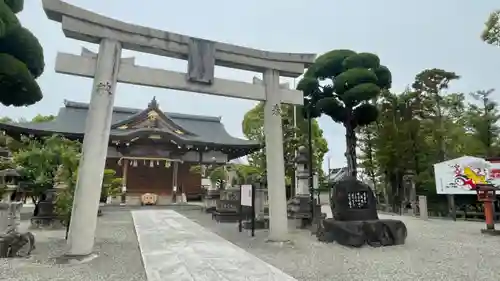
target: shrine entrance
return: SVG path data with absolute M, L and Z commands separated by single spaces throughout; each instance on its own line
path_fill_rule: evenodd
M 88 215 L 97 212 L 98 206 L 99 189 L 105 162 L 117 82 L 246 99 L 264 102 L 264 121 L 268 186 L 269 190 L 270 239 L 277 241 L 286 239 L 288 233 L 285 187 L 282 123 L 280 109 L 282 103 L 298 105 L 303 104 L 303 92 L 289 89 L 278 81 L 281 76 L 295 78 L 303 74 L 305 68 L 313 64 L 316 54 L 299 54 L 271 52 L 202 39 L 122 22 L 82 9 L 59 0 L 43 0 L 43 7 L 49 19 L 60 22 L 65 35 L 69 38 L 99 44 L 99 54 L 83 52 L 81 56 L 69 54 L 59 53 L 56 62 L 56 72 L 93 78 L 93 85 L 83 144 L 83 152 L 71 221 L 69 237 L 69 255 L 89 255 L 93 250 L 96 218 Z M 188 61 L 187 73 L 144 67 L 135 65 L 133 58 L 121 58 L 122 49 L 126 49 L 163 56 L 183 59 Z M 215 65 L 256 72 L 263 74 L 263 80 L 247 83 L 214 77 Z

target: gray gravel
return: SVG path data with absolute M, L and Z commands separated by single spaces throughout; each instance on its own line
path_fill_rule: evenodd
M 31 257 L 27 259 L 0 259 L 0 280 L 17 281 L 68 281 L 72 280 L 79 281 L 119 281 L 146 281 L 138 244 L 130 212 L 108 212 L 99 218 L 95 250 L 100 254 L 97 258 L 86 264 L 74 265 L 54 265 L 54 258 L 63 255 L 65 247 L 65 230 L 54 230 L 34 231 L 36 238 L 36 249 Z M 22 222 L 25 228 L 28 222 Z
M 429 281 L 440 280 L 475 280 L 500 280 L 500 259 L 498 255 L 500 247 L 500 237 L 491 237 L 480 234 L 483 223 L 440 220 L 423 221 L 412 217 L 397 217 L 407 224 L 409 235 L 406 245 L 381 248 L 364 247 L 359 249 L 353 249 L 333 244 L 324 244 L 316 241 L 315 237 L 303 230 L 293 230 L 290 237 L 294 244 L 280 245 L 266 242 L 267 231 L 258 231 L 255 238 L 251 238 L 247 233 L 238 233 L 236 224 L 218 224 L 211 220 L 211 216 L 199 211 L 185 209 L 176 210 L 233 243 L 300 280 L 307 281 L 355 280 L 372 281 L 382 280 L 386 281 L 423 280 Z M 71 266 L 54 265 L 53 258 L 62 255 L 65 246 L 64 231 L 36 231 L 37 247 L 33 257 L 26 259 L 0 260 L 0 280 L 19 281 L 48 280 L 52 281 L 80 280 L 84 281 L 105 280 L 141 281 L 146 280 L 131 217 L 129 210 L 114 211 L 108 210 L 99 220 L 96 247 L 99 257 L 87 264 Z M 380 215 L 385 218 L 390 216 Z
M 385 280 L 424 280 L 428 281 L 441 280 L 460 280 L 487 281 L 500 280 L 500 237 L 483 236 L 479 231 L 485 224 L 472 222 L 457 222 L 442 220 L 423 221 L 412 217 L 393 217 L 403 220 L 408 228 L 409 234 L 406 245 L 378 248 L 365 247 L 357 249 L 349 248 L 334 244 L 322 244 L 306 230 L 294 230 L 291 234 L 292 245 L 278 245 L 265 242 L 267 231 L 258 231 L 255 238 L 251 238 L 247 233 L 238 233 L 236 224 L 218 224 L 211 220 L 210 216 L 198 211 L 181 211 L 181 213 L 228 240 L 287 273 L 299 280 L 307 281 L 326 280 L 324 281 L 339 280 L 353 281 L 358 280 L 370 281 Z M 384 218 L 391 218 L 387 215 L 380 215 Z

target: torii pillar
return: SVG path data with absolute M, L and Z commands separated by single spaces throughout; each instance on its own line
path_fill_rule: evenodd
M 280 88 L 279 76 L 295 78 L 303 74 L 305 68 L 312 64 L 317 55 L 302 53 L 298 54 L 273 52 L 260 50 L 187 36 L 121 22 L 77 7 L 60 0 L 43 0 L 43 7 L 48 17 L 52 20 L 60 22 L 67 37 L 100 45 L 97 59 L 87 55 L 77 56 L 66 54 L 59 54 L 56 61 L 56 72 L 86 77 L 94 79 L 91 100 L 86 125 L 82 156 L 76 190 L 69 236 L 69 255 L 82 256 L 92 253 L 94 242 L 99 197 L 109 137 L 115 90 L 117 82 L 252 100 L 264 102 L 267 171 L 270 206 L 270 229 L 269 240 L 285 241 L 288 237 L 282 127 L 280 109 L 281 102 L 296 105 L 303 104 L 303 95 L 300 91 Z M 188 72 L 184 73 L 161 69 L 137 66 L 120 59 L 121 47 L 140 52 L 188 60 Z M 215 65 L 262 73 L 264 83 L 259 85 L 214 77 Z

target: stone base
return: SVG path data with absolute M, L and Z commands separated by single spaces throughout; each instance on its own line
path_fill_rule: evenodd
M 492 229 L 481 229 L 481 233 L 490 235 L 495 236 L 500 236 L 500 230 Z
M 89 262 L 98 257 L 97 253 L 92 253 L 88 255 L 64 255 L 60 257 L 55 258 L 55 262 L 56 264 L 69 265 L 74 265 L 81 264 Z
M 212 219 L 215 219 L 217 222 L 222 223 L 231 223 L 238 222 L 240 218 L 240 217 L 239 213 L 235 212 L 225 212 L 213 211 L 212 214 Z
M 256 230 L 269 229 L 269 219 L 265 218 L 263 219 L 255 219 L 255 223 L 254 228 Z M 252 228 L 252 224 L 250 220 L 245 220 L 247 221 L 243 221 L 242 224 L 243 229 L 245 229 L 249 230 Z
M 33 217 L 31 220 L 30 229 L 63 229 L 67 227 L 64 224 L 61 219 L 51 218 L 42 218 Z
M 216 211 L 216 207 L 207 207 L 209 208 L 205 208 L 205 212 L 208 213 L 212 213 Z
M 34 235 L 30 232 L 21 233 L 17 232 L 12 232 L 8 234 L 4 234 L 0 235 L 0 258 L 26 257 L 30 255 L 35 248 L 35 239 Z
M 316 235 L 319 241 L 326 242 L 336 242 L 345 246 L 356 247 L 360 247 L 366 244 L 375 247 L 397 245 L 404 244 L 407 236 L 407 229 L 405 225 L 402 221 L 389 219 L 381 220 L 353 221 L 337 221 L 333 219 L 326 219 L 322 221 L 320 226 Z

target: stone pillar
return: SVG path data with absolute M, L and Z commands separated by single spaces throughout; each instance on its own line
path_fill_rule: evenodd
M 103 39 L 100 44 L 88 115 L 86 120 L 85 133 L 77 183 L 74 196 L 74 200 L 68 238 L 68 256 L 83 256 L 91 254 L 93 250 L 99 201 L 108 146 L 117 78 L 121 55 L 121 46 L 119 42 L 107 39 Z
M 419 200 L 420 218 L 427 220 L 428 218 L 428 214 L 427 201 L 426 196 L 419 196 Z
M 19 227 L 21 219 L 20 218 L 21 209 L 24 203 L 20 202 L 10 202 L 8 203 L 0 202 L 0 235 L 19 231 L 18 227 Z
M 310 193 L 309 188 L 309 183 L 308 181 L 309 177 L 309 173 L 307 169 L 305 168 L 305 164 L 301 163 L 299 163 L 295 165 L 297 168 L 295 172 L 296 176 L 296 180 L 297 186 L 295 194 L 297 196 L 309 196 Z
M 415 181 L 413 178 L 411 182 L 410 199 L 411 203 L 412 215 L 415 216 L 417 212 L 417 202 L 416 188 Z
M 280 111 L 281 102 L 281 98 L 278 93 L 279 87 L 279 73 L 275 70 L 267 70 L 264 74 L 264 81 L 266 96 L 266 101 L 264 107 L 264 123 L 266 154 L 267 182 L 269 197 L 269 239 L 272 241 L 284 241 L 288 239 L 288 229 L 285 182 L 285 177 L 283 153 L 283 144 L 282 123 Z

